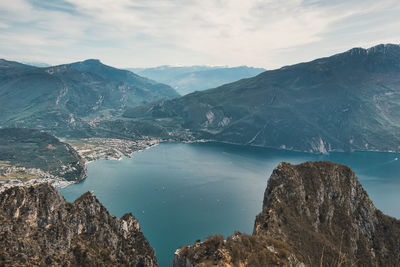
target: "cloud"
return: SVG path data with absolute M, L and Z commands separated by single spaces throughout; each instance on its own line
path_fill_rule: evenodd
M 219 0 L 213 1 L 187 0 L 15 0 L 0 2 L 0 56 L 19 60 L 42 61 L 54 64 L 90 58 L 99 58 L 109 64 L 122 67 L 174 64 L 250 65 L 273 68 L 338 52 L 355 46 L 372 45 L 382 42 L 397 42 L 400 31 L 398 14 L 400 10 L 396 1 L 389 0 L 375 1 L 368 0 L 342 1 L 287 0 L 283 2 L 275 0 Z

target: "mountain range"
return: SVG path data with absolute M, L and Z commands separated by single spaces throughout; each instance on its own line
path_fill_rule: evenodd
M 160 67 L 148 68 L 135 68 L 127 69 L 146 77 L 170 85 L 182 95 L 211 88 L 213 88 L 245 78 L 252 77 L 266 70 L 262 68 L 256 68 L 245 66 L 234 67 L 212 66 L 158 66 Z
M 302 151 L 324 153 L 331 151 L 348 151 L 357 150 L 380 151 L 400 151 L 400 46 L 395 44 L 377 45 L 369 49 L 357 48 L 332 56 L 264 72 L 252 78 L 245 79 L 201 92 L 195 92 L 176 99 L 161 101 L 133 108 L 125 112 L 124 116 L 133 122 L 142 121 L 167 129 L 171 136 L 180 136 L 184 139 L 190 136 L 192 140 L 206 139 L 239 144 L 278 148 Z
M 332 56 L 260 73 L 255 77 L 244 79 L 215 88 L 193 93 L 180 97 L 176 91 L 167 85 L 158 83 L 130 72 L 107 66 L 96 60 L 92 60 L 51 67 L 40 68 L 0 59 L 0 127 L 14 126 L 44 129 L 60 136 L 91 137 L 89 136 L 132 138 L 147 136 L 180 141 L 210 140 L 240 144 L 321 153 L 333 151 L 400 151 L 400 45 L 388 44 L 365 49 L 357 48 Z M 202 67 L 193 67 L 191 71 L 208 71 Z M 181 73 L 182 69 L 173 69 L 177 73 Z
M 122 70 L 105 65 L 97 60 L 90 60 L 57 66 L 40 68 L 2 59 L 0 63 L 0 126 L 18 126 L 45 129 L 62 136 L 64 132 L 70 129 L 79 129 L 95 121 L 107 118 L 109 119 L 122 113 L 125 109 L 158 100 L 174 98 L 180 95 L 169 86 L 142 77 L 126 70 Z

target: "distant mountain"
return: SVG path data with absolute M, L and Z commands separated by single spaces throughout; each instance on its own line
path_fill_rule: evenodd
M 34 62 L 26 61 L 22 61 L 21 63 L 32 66 L 37 67 L 50 67 L 51 65 L 46 63 L 40 62 Z
M 268 181 L 268 185 L 265 191 L 262 211 L 256 218 L 253 235 L 242 234 L 238 232 L 224 240 L 222 235 L 211 236 L 202 242 L 197 242 L 193 245 L 189 245 L 177 250 L 172 267 L 201 266 L 352 266 L 398 266 L 400 261 L 400 221 L 385 215 L 375 207 L 353 172 L 349 167 L 330 162 L 308 162 L 298 165 L 293 165 L 286 163 L 281 163 L 273 172 Z
M 0 126 L 20 126 L 45 129 L 61 135 L 68 129 L 78 129 L 85 125 L 105 118 L 109 119 L 122 113 L 125 109 L 158 100 L 173 98 L 179 96 L 176 91 L 167 85 L 159 83 L 137 75 L 129 71 L 117 69 L 103 64 L 97 60 L 88 60 L 81 62 L 45 68 L 39 68 L 5 60 L 0 60 Z
M 136 68 L 129 69 L 145 77 L 164 83 L 168 84 L 175 88 L 181 95 L 184 95 L 195 91 L 199 91 L 219 86 L 228 83 L 240 80 L 240 79 L 252 77 L 266 70 L 264 69 L 244 66 L 236 67 L 220 67 L 198 66 L 186 66 L 182 67 L 166 66 L 159 66 L 161 67 L 149 68 Z
M 392 44 L 375 46 L 369 49 L 355 48 L 337 55 L 262 73 L 255 77 L 242 80 L 213 89 L 193 93 L 177 99 L 150 104 L 128 110 L 124 115 L 136 121 L 144 121 L 163 126 L 170 131 L 171 135 L 186 137 L 192 135 L 194 139 L 207 139 L 242 144 L 314 152 L 363 150 L 400 151 L 400 46 Z

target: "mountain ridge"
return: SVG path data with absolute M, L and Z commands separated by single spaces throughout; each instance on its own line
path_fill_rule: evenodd
M 140 120 L 163 126 L 173 134 L 177 132 L 189 132 L 194 140 L 201 139 L 310 152 L 325 153 L 331 151 L 351 151 L 356 150 L 379 151 L 399 151 L 400 133 L 400 122 L 397 118 L 400 113 L 400 45 L 379 45 L 368 49 L 353 49 L 328 57 L 264 72 L 256 76 L 200 92 L 195 92 L 179 98 L 150 104 L 127 110 L 124 116 L 135 121 Z
M 132 68 L 128 70 L 136 71 L 141 75 L 170 85 L 178 91 L 182 95 L 184 95 L 196 91 L 202 91 L 210 88 L 214 88 L 221 85 L 257 75 L 266 69 L 246 66 L 229 67 L 227 66 L 203 66 L 199 65 L 189 66 L 171 66 L 165 65 L 151 68 Z
M 90 128 L 90 124 L 94 121 L 119 116 L 126 108 L 161 99 L 178 97 L 177 93 L 170 87 L 139 76 L 125 70 L 120 70 L 103 64 L 99 61 L 86 61 L 42 68 L 34 67 L 11 61 L 0 60 L 0 126 L 17 126 L 46 129 L 54 134 L 62 135 L 69 130 L 79 130 L 83 128 Z

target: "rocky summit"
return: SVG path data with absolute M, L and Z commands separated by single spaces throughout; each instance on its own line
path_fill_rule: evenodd
M 176 251 L 173 267 L 202 266 L 398 266 L 400 259 L 400 221 L 385 215 L 375 207 L 353 172 L 349 167 L 329 162 L 307 162 L 299 165 L 293 165 L 286 163 L 281 163 L 273 172 L 270 178 L 265 192 L 262 212 L 256 218 L 253 235 L 249 236 L 238 232 L 225 240 L 219 235 L 209 237 L 205 241 L 186 246 Z
M 66 202 L 62 195 L 53 187 L 47 184 L 42 184 L 29 187 L 13 187 L 0 194 L 0 266 L 149 266 L 158 266 L 154 251 L 142 233 L 138 222 L 130 213 L 119 219 L 109 214 L 105 207 L 100 203 L 92 193 L 86 193 L 72 203 Z

